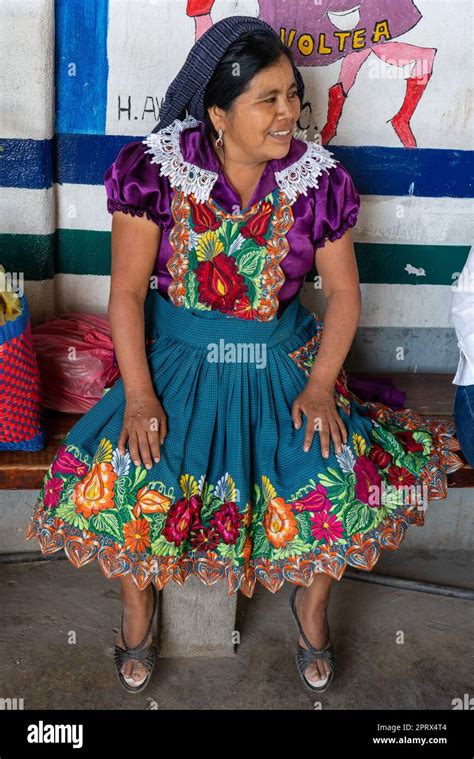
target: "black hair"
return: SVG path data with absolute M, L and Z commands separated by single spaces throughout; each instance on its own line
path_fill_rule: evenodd
M 216 105 L 227 113 L 231 110 L 234 100 L 248 89 L 251 79 L 260 71 L 275 64 L 284 54 L 294 66 L 292 51 L 279 39 L 278 35 L 272 36 L 257 33 L 238 39 L 230 46 L 219 62 L 206 88 L 204 97 L 205 117 L 205 132 L 208 139 L 217 138 L 217 133 L 214 128 L 206 108 Z

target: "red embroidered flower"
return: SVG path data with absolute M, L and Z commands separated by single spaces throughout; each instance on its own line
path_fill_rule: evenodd
M 328 498 L 326 489 L 319 483 L 316 489 L 310 491 L 307 495 L 300 499 L 293 501 L 292 505 L 295 510 L 300 512 L 305 510 L 312 511 L 330 510 L 332 506 Z
M 221 538 L 217 530 L 207 527 L 200 527 L 192 532 L 190 542 L 192 549 L 200 551 L 212 551 L 217 547 L 221 540 Z
M 368 459 L 364 454 L 358 457 L 354 466 L 354 471 L 357 477 L 355 488 L 356 498 L 363 503 L 367 504 L 371 507 L 381 507 L 381 487 L 382 479 L 380 474 L 373 462 Z
M 400 441 L 405 451 L 412 452 L 423 452 L 423 445 L 419 442 L 414 439 L 412 431 L 403 431 L 401 432 L 396 432 L 396 436 Z
M 57 472 L 64 474 L 73 474 L 78 477 L 84 476 L 88 470 L 88 466 L 78 459 L 71 453 L 67 451 L 66 446 L 61 446 L 53 463 L 51 469 L 53 475 Z
M 401 488 L 405 486 L 410 486 L 414 484 L 415 480 L 414 476 L 407 469 L 403 467 L 391 466 L 388 470 L 388 475 L 392 485 L 396 486 Z
M 226 544 L 234 544 L 237 540 L 241 523 L 243 519 L 243 515 L 239 511 L 236 502 L 225 502 L 214 514 L 210 520 L 210 522 L 221 536 Z
M 345 383 L 346 379 L 343 374 L 337 378 L 335 384 L 335 391 L 340 395 L 350 400 L 350 393 Z
M 335 515 L 331 515 L 326 511 L 319 511 L 311 517 L 311 533 L 316 539 L 328 542 L 334 542 L 343 537 L 344 531 L 343 523 L 337 519 Z
M 244 238 L 252 238 L 259 246 L 265 246 L 267 241 L 265 239 L 264 235 L 266 234 L 270 218 L 273 212 L 273 205 L 268 202 L 263 202 L 259 211 L 248 219 L 245 225 L 241 227 L 240 232 Z
M 191 209 L 191 215 L 194 228 L 197 233 L 205 232 L 211 230 L 217 230 L 221 225 L 221 221 L 217 219 L 214 213 L 207 205 L 195 203 L 191 195 L 188 196 Z
M 384 449 L 380 446 L 375 443 L 370 450 L 369 457 L 374 464 L 379 468 L 383 469 L 389 465 L 392 461 L 392 457 L 389 452 Z
M 236 303 L 233 311 L 233 315 L 239 318 L 252 320 L 258 318 L 258 310 L 252 307 L 249 299 L 246 294 L 245 296 L 239 299 Z
M 44 490 L 44 503 L 45 507 L 53 509 L 58 505 L 60 498 L 64 485 L 64 480 L 54 477 L 47 481 Z
M 200 496 L 192 496 L 189 500 L 185 498 L 180 499 L 170 507 L 162 534 L 168 541 L 173 543 L 178 546 L 186 539 L 192 529 L 197 529 L 201 526 L 200 521 L 200 513 L 202 505 L 202 500 Z
M 235 259 L 223 253 L 219 253 L 210 261 L 201 261 L 195 269 L 195 275 L 197 280 L 200 300 L 214 310 L 218 309 L 226 313 L 231 313 L 237 300 L 246 294 L 246 287 L 244 278 L 238 271 Z

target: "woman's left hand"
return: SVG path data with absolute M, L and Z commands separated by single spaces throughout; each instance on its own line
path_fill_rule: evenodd
M 342 443 L 347 443 L 347 431 L 337 411 L 333 393 L 324 389 L 310 389 L 307 385 L 292 404 L 292 418 L 296 429 L 300 428 L 302 421 L 302 412 L 305 414 L 307 421 L 303 448 L 306 452 L 310 449 L 314 435 L 316 423 L 318 424 L 322 454 L 326 459 L 329 455 L 329 433 L 331 436 L 338 454 L 342 449 Z

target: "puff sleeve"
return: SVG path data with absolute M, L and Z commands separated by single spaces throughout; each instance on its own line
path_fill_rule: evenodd
M 122 147 L 113 163 L 109 166 L 104 175 L 104 183 L 107 199 L 107 211 L 112 214 L 117 210 L 136 216 L 145 216 L 163 228 L 170 214 L 169 187 L 166 178 L 160 175 L 160 167 L 155 163 L 151 163 L 145 144 L 139 140 L 127 144 Z
M 356 224 L 360 208 L 360 196 L 348 171 L 339 161 L 335 166 L 331 168 L 316 191 L 316 199 L 312 227 L 312 239 L 314 250 L 323 245 L 327 238 L 332 242 L 341 237 L 348 229 Z

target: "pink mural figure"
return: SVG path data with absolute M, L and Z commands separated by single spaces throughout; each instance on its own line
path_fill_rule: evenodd
M 405 96 L 398 112 L 389 121 L 404 147 L 413 148 L 418 145 L 409 123 L 431 77 L 436 49 L 423 47 L 395 40 L 414 27 L 423 16 L 412 0 L 317 0 L 259 0 L 259 17 L 280 32 L 282 41 L 291 48 L 298 66 L 324 66 L 342 58 L 338 81 L 329 88 L 326 123 L 320 132 L 322 144 L 327 144 L 335 137 L 346 99 L 359 71 L 371 52 L 388 64 L 399 66 L 413 65 L 410 75 L 406 80 Z M 196 18 L 196 40 L 213 24 L 210 13 L 215 0 L 188 0 L 187 14 Z
M 195 41 L 197 41 L 213 24 L 210 12 L 215 0 L 187 0 L 186 14 L 190 17 L 194 17 L 195 23 Z
M 418 146 L 409 122 L 431 77 L 436 49 L 401 42 L 393 41 L 414 27 L 423 16 L 412 0 L 320 0 L 316 3 L 311 0 L 295 0 L 291 3 L 280 3 L 274 0 L 260 0 L 260 17 L 276 30 L 280 29 L 282 40 L 293 52 L 298 66 L 324 66 L 342 58 L 341 67 L 337 83 L 330 87 L 328 94 L 328 108 L 326 122 L 320 133 L 322 145 L 330 142 L 335 136 L 344 105 L 359 70 L 371 52 L 387 63 L 398 66 L 414 64 L 407 82 L 405 94 L 401 108 L 389 121 L 404 147 L 411 148 Z

